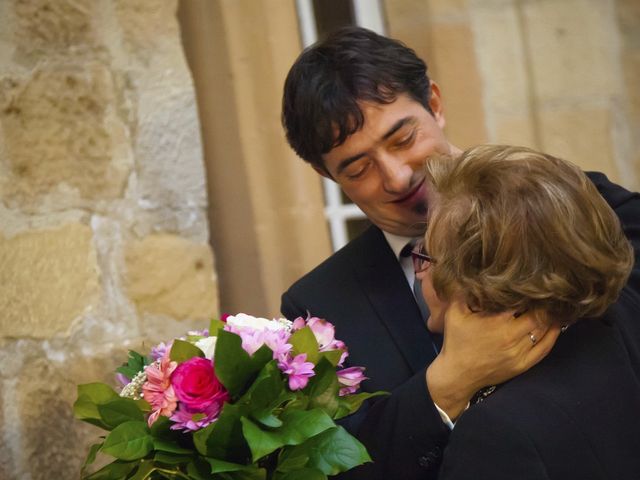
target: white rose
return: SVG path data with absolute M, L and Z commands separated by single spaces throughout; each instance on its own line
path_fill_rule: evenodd
M 205 355 L 206 359 L 213 359 L 216 345 L 217 337 L 213 336 L 211 337 L 204 337 L 199 340 L 195 344 L 195 346 L 202 350 Z
M 265 318 L 255 317 L 242 313 L 240 313 L 234 316 L 228 316 L 226 319 L 226 323 L 234 327 L 243 328 L 248 328 L 261 331 L 268 330 L 273 331 L 286 330 L 290 330 L 292 324 L 286 319 L 276 319 L 270 320 Z

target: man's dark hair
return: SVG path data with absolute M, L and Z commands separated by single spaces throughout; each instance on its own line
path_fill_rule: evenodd
M 357 101 L 371 101 L 383 104 L 392 103 L 399 94 L 406 93 L 421 104 L 431 113 L 429 102 L 431 92 L 426 63 L 417 56 L 414 51 L 399 41 L 382 36 L 364 28 L 351 26 L 339 29 L 325 39 L 304 50 L 290 69 L 284 85 L 282 120 L 288 142 L 298 155 L 307 162 L 324 169 L 321 156 L 342 143 L 363 126 L 364 117 Z

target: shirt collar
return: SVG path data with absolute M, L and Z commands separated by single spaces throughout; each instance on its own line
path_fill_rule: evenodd
M 414 241 L 422 237 L 406 237 L 397 235 L 382 231 L 384 236 L 395 255 L 397 260 L 398 258 L 399 260 L 401 251 L 408 243 Z

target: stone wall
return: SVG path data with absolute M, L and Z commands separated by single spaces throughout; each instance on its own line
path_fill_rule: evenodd
M 193 84 L 183 56 L 175 13 L 178 2 L 166 0 L 2 0 L 0 8 L 0 284 L 0 479 L 76 479 L 89 442 L 100 430 L 74 421 L 71 408 L 79 382 L 113 381 L 112 370 L 125 358 L 127 349 L 149 344 L 207 324 L 207 319 L 218 313 L 217 281 L 208 239 L 206 186 Z

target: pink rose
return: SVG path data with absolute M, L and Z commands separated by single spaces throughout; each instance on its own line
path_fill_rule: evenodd
M 194 357 L 178 365 L 171 377 L 171 383 L 174 389 L 176 395 L 181 405 L 193 412 L 203 412 L 209 409 L 214 402 L 220 406 L 229 399 L 228 393 L 218 379 L 215 374 L 214 366 L 212 361 L 204 358 Z

